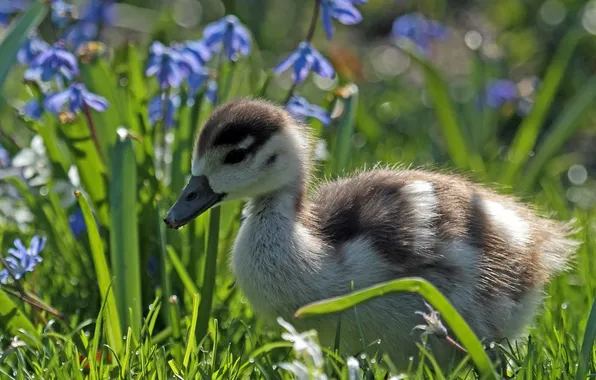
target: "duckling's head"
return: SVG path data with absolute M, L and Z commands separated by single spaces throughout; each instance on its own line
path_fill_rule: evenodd
M 171 228 L 179 228 L 212 207 L 222 202 L 244 198 L 265 197 L 279 191 L 299 191 L 308 166 L 309 142 L 305 128 L 301 125 L 282 108 L 269 102 L 258 100 L 241 99 L 229 102 L 215 109 L 199 133 L 193 153 L 191 178 L 163 221 Z

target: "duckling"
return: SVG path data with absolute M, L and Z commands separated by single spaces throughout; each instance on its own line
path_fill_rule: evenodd
M 209 209 L 226 201 L 246 199 L 245 218 L 234 241 L 230 264 L 237 283 L 257 313 L 266 321 L 274 321 L 278 316 L 292 322 L 298 329 L 317 329 L 321 345 L 333 346 L 339 319 L 338 314 L 300 320 L 292 319 L 296 310 L 306 304 L 402 277 L 418 276 L 428 280 L 446 296 L 480 338 L 490 341 L 518 338 L 531 322 L 542 299 L 545 285 L 558 273 L 565 270 L 578 244 L 570 238 L 571 231 L 568 225 L 541 217 L 511 197 L 498 194 L 460 176 L 415 169 L 377 169 L 357 172 L 347 177 L 323 183 L 309 193 L 309 181 L 313 164 L 311 140 L 308 127 L 288 114 L 282 107 L 264 100 L 238 99 L 217 107 L 198 134 L 193 154 L 191 178 L 163 220 L 169 228 L 179 228 Z M 387 353 L 396 366 L 405 366 L 420 353 L 411 330 L 423 320 L 415 311 L 424 310 L 424 300 L 415 294 L 399 293 L 371 300 L 341 314 L 341 351 L 352 355 L 375 341 L 380 353 Z M 458 351 L 444 340 L 431 338 L 428 343 L 438 361 L 448 363 Z

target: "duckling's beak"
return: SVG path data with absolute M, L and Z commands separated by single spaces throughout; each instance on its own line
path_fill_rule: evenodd
M 176 229 L 180 228 L 218 203 L 224 198 L 225 194 L 219 194 L 213 191 L 209 184 L 207 177 L 203 175 L 199 176 L 192 176 L 188 183 L 182 191 L 178 199 L 168 212 L 166 216 L 163 220 L 169 228 Z

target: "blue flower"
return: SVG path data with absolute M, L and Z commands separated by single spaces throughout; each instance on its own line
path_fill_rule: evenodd
M 329 114 L 326 110 L 319 106 L 309 103 L 305 98 L 298 96 L 293 96 L 289 101 L 285 107 L 288 112 L 294 117 L 299 120 L 303 120 L 307 117 L 311 117 L 315 118 L 319 120 L 325 125 L 329 125 L 331 121 Z
M 112 25 L 116 18 L 116 9 L 113 0 L 91 0 L 83 10 L 82 13 L 82 20 L 86 22 L 97 24 L 103 24 Z
M 172 51 L 171 57 L 178 65 L 182 72 L 184 78 L 186 78 L 194 72 L 199 71 L 205 63 L 202 63 L 201 58 L 185 48 L 185 45 L 180 43 L 174 43 L 169 47 Z
M 40 80 L 45 82 L 49 81 L 58 74 L 60 74 L 69 80 L 79 73 L 78 63 L 75 56 L 67 50 L 61 42 L 58 42 L 52 47 L 39 53 L 32 61 L 29 68 L 25 73 L 25 78 L 29 80 Z
M 274 73 L 278 74 L 285 71 L 293 66 L 292 80 L 296 83 L 300 83 L 304 81 L 311 70 L 323 77 L 332 78 L 335 76 L 335 72 L 331 64 L 308 42 L 301 42 L 297 49 L 289 56 L 285 59 L 274 69 Z
M 392 28 L 392 33 L 395 38 L 400 39 L 405 39 L 409 40 L 416 45 L 419 50 L 424 53 L 429 52 L 431 41 L 435 39 L 441 39 L 447 36 L 448 34 L 447 28 L 436 21 L 426 19 L 421 13 L 410 13 L 397 18 L 394 22 Z
M 149 117 L 151 124 L 154 124 L 158 121 L 163 121 L 164 128 L 170 128 L 174 126 L 175 122 L 175 117 L 181 101 L 179 95 L 169 95 L 166 99 L 166 95 L 162 93 L 154 97 L 150 102 L 148 107 Z M 165 111 L 165 120 L 163 120 L 164 113 Z
M 69 224 L 72 234 L 76 237 L 87 230 L 87 227 L 81 209 L 77 207 L 77 210 L 69 216 Z
M 73 6 L 67 3 L 62 0 L 53 0 L 51 6 L 52 8 L 51 19 L 54 24 L 60 28 L 66 27 L 72 18 L 72 14 Z
M 210 72 L 208 68 L 203 68 L 200 70 L 192 73 L 188 78 L 188 82 L 189 92 L 191 96 L 194 96 L 205 83 L 206 83 L 210 76 Z
M 486 87 L 485 92 L 485 102 L 488 107 L 495 109 L 501 107 L 504 103 L 518 99 L 518 91 L 517 87 L 515 83 L 509 80 L 500 80 L 494 80 L 489 83 Z
M 83 9 L 81 19 L 67 30 L 64 35 L 64 38 L 71 47 L 75 50 L 83 43 L 96 40 L 99 35 L 99 29 L 102 24 L 112 25 L 116 17 L 115 8 L 114 4 L 112 0 L 93 0 Z
M 187 74 L 185 68 L 189 68 L 193 65 L 188 62 L 184 62 L 184 58 L 179 52 L 172 48 L 164 45 L 160 42 L 154 41 L 150 47 L 149 59 L 145 73 L 147 77 L 156 76 L 162 90 L 166 90 L 170 87 L 177 88 L 179 87 Z
M 26 103 L 23 107 L 22 110 L 22 114 L 31 119 L 36 120 L 40 120 L 42 117 L 43 111 L 44 111 L 42 103 L 37 99 L 32 99 Z
M 106 110 L 109 104 L 106 99 L 87 90 L 87 89 L 83 83 L 73 83 L 65 90 L 50 95 L 43 101 L 44 108 L 56 115 L 60 114 L 64 109 L 65 103 L 69 103 L 68 112 L 75 113 L 81 110 L 85 105 L 97 111 L 102 112 Z
M 6 168 L 10 166 L 11 164 L 11 160 L 9 152 L 1 145 L 0 146 L 0 168 Z
M 228 15 L 219 20 L 208 25 L 204 31 L 204 40 L 207 47 L 215 52 L 219 52 L 223 48 L 228 59 L 235 62 L 241 55 L 247 56 L 250 52 L 252 43 L 250 34 L 247 28 L 241 24 L 238 18 L 232 15 Z
M 81 21 L 76 23 L 68 28 L 64 34 L 63 38 L 70 47 L 75 50 L 82 44 L 93 40 L 97 37 L 98 29 L 97 25 L 93 23 Z
M 185 55 L 188 54 L 192 55 L 203 67 L 212 57 L 212 51 L 208 47 L 206 43 L 202 40 L 195 41 L 185 41 L 180 50 L 181 54 Z
M 41 262 L 42 260 L 40 253 L 44 248 L 46 243 L 46 238 L 41 238 L 37 236 L 34 236 L 31 241 L 29 248 L 26 248 L 20 239 L 16 239 L 14 242 L 14 248 L 9 248 L 8 250 L 9 256 L 5 260 L 6 264 L 10 267 L 12 273 L 15 277 L 15 280 L 19 280 L 26 272 L 32 272 L 37 264 Z M 6 284 L 10 275 L 7 269 L 5 267 L 0 273 L 0 283 Z
M 341 23 L 345 25 L 353 25 L 358 23 L 362 20 L 362 16 L 358 9 L 353 4 L 362 4 L 366 1 L 358 0 L 322 0 L 321 7 L 321 18 L 326 35 L 329 40 L 331 40 L 334 32 L 333 21 L 333 17 Z
M 10 21 L 11 16 L 17 13 L 26 9 L 28 5 L 28 1 L 22 0 L 0 0 L 0 25 L 7 25 Z
M 19 50 L 17 54 L 17 59 L 20 64 L 25 65 L 29 64 L 36 58 L 38 54 L 44 51 L 51 49 L 50 45 L 37 35 L 33 35 L 35 36 L 31 36 Z

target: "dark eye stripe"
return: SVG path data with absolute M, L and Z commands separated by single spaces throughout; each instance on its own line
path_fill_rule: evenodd
M 197 153 L 200 158 L 209 148 L 228 145 L 235 146 L 251 136 L 254 140 L 250 147 L 250 151 L 253 152 L 265 143 L 282 128 L 284 120 L 279 111 L 271 105 L 260 101 L 250 101 L 234 101 L 222 106 L 215 111 L 206 123 L 202 129 L 198 139 Z
M 234 149 L 227 153 L 227 154 L 224 159 L 223 163 L 226 164 L 234 164 L 238 163 L 242 161 L 246 158 L 248 151 L 245 149 Z

